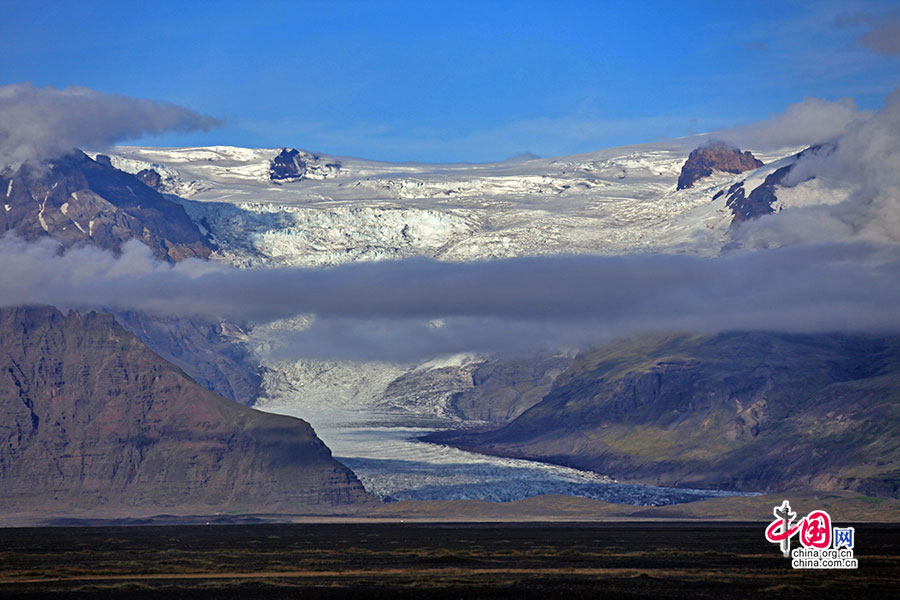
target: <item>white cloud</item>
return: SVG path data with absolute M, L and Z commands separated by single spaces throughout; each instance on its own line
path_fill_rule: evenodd
M 660 330 L 714 331 L 740 329 L 799 331 L 897 331 L 900 327 L 900 246 L 841 244 L 802 246 L 709 259 L 685 256 L 638 255 L 614 257 L 578 256 L 516 259 L 462 264 L 424 260 L 355 264 L 328 269 L 285 268 L 242 270 L 192 259 L 173 265 L 158 263 L 140 242 L 127 243 L 120 258 L 92 247 L 75 248 L 60 256 L 50 240 L 31 245 L 9 235 L 0 240 L 0 306 L 35 303 L 177 315 L 198 315 L 261 322 L 303 314 L 317 315 L 311 326 L 301 333 L 284 333 L 281 355 L 408 360 L 452 352 L 471 351 L 518 353 L 545 347 L 592 345 L 621 335 Z M 440 318 L 444 327 L 430 326 Z
M 814 145 L 833 140 L 847 131 L 856 123 L 866 118 L 870 114 L 865 111 L 859 111 L 854 101 L 850 97 L 834 101 L 806 97 L 803 101 L 789 105 L 784 112 L 773 115 L 766 120 L 715 132 L 715 136 L 724 138 L 743 148 L 751 148 L 759 150 Z
M 0 169 L 6 166 L 18 167 L 24 161 L 52 159 L 72 151 L 75 147 L 101 148 L 121 140 L 176 131 L 208 130 L 221 124 L 219 120 L 170 103 L 106 94 L 83 87 L 69 87 L 62 89 L 36 87 L 29 83 L 0 86 Z

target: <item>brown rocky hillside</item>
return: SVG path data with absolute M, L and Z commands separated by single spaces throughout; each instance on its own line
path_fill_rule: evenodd
M 218 396 L 193 382 L 178 368 L 153 353 L 107 314 L 64 314 L 51 307 L 0 308 L 0 510 L 7 513 L 80 514 L 208 514 L 225 511 L 302 513 L 334 511 L 337 507 L 372 502 L 353 473 L 337 461 L 307 423 L 299 419 L 260 412 Z

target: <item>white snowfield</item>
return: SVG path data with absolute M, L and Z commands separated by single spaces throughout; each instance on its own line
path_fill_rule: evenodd
M 457 261 L 568 253 L 615 254 L 630 252 L 685 252 L 716 256 L 726 240 L 732 216 L 723 197 L 712 203 L 712 195 L 744 177 L 721 173 L 700 181 L 691 190 L 674 190 L 679 171 L 696 140 L 675 142 L 616 148 L 577 156 L 488 164 L 396 164 L 320 155 L 319 162 L 341 164 L 335 177 L 284 182 L 269 181 L 269 162 L 280 149 L 206 148 L 153 148 L 119 147 L 111 155 L 113 166 L 132 173 L 151 167 L 162 175 L 163 191 L 194 201 L 186 205 L 193 218 L 208 228 L 222 249 L 219 258 L 240 266 L 275 264 L 317 266 L 418 256 Z M 797 151 L 793 148 L 761 158 L 767 162 Z
M 746 195 L 801 147 L 757 156 L 767 164 L 754 172 L 737 175 L 718 173 L 697 182 L 692 189 L 676 191 L 676 181 L 689 152 L 704 140 L 692 139 L 617 148 L 576 156 L 485 164 L 397 164 L 315 154 L 317 164 L 329 165 L 327 178 L 272 182 L 269 177 L 270 160 L 282 149 L 119 147 L 110 154 L 113 166 L 129 172 L 152 168 L 161 175 L 163 191 L 182 198 L 190 216 L 210 233 L 219 246 L 216 258 L 245 268 L 284 265 L 317 266 L 422 256 L 451 261 L 468 261 L 531 255 L 654 252 L 717 256 L 728 242 L 733 213 L 725 206 L 727 188 L 744 179 Z M 256 407 L 307 419 L 339 458 L 352 467 L 370 490 L 385 498 L 476 498 L 508 500 L 543 492 L 567 493 L 616 501 L 657 504 L 698 496 L 690 492 L 608 484 L 601 476 L 546 465 L 481 456 L 412 440 L 427 427 L 459 423 L 448 406 L 453 395 L 473 386 L 471 372 L 488 358 L 463 354 L 416 364 L 312 360 L 265 362 L 265 390 Z M 250 335 L 250 343 L 265 355 L 273 328 L 307 328 L 310 316 L 258 327 Z M 811 202 L 803 185 L 779 197 L 777 208 Z

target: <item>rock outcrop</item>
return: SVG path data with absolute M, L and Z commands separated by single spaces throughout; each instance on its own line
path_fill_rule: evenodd
M 741 152 L 741 150 L 720 142 L 716 142 L 698 148 L 692 151 L 682 168 L 676 188 L 680 190 L 692 187 L 697 180 L 710 175 L 715 171 L 719 171 L 737 174 L 763 166 L 762 162 L 754 157 L 750 151 Z
M 227 400 L 195 384 L 177 367 L 157 356 L 107 314 L 64 314 L 50 307 L 0 308 L 0 510 L 6 513 L 119 515 L 176 514 L 210 514 L 223 511 L 300 513 L 333 511 L 337 508 L 373 501 L 350 470 L 337 462 L 309 425 L 300 419 L 260 412 Z
M 488 361 L 476 368 L 471 375 L 472 387 L 454 395 L 451 400 L 451 406 L 460 417 L 467 420 L 477 420 L 503 424 L 510 422 L 532 406 L 538 403 L 551 388 L 554 380 L 571 365 L 573 357 L 564 355 L 555 355 L 517 359 Z
M 147 186 L 155 191 L 161 191 L 162 182 L 160 173 L 153 169 L 144 169 L 135 174 L 135 177 Z
M 29 241 L 48 236 L 58 241 L 66 248 L 83 242 L 119 253 L 125 241 L 136 239 L 146 244 L 157 258 L 173 262 L 188 258 L 208 258 L 213 250 L 212 244 L 191 220 L 182 206 L 166 198 L 134 176 L 113 168 L 106 156 L 96 161 L 79 151 L 43 165 L 24 164 L 14 173 L 8 171 L 0 175 L 0 195 L 4 206 L 0 213 L 0 234 L 13 230 Z
M 336 177 L 342 166 L 339 162 L 325 162 L 319 156 L 293 149 L 285 148 L 271 160 L 269 173 L 270 181 L 274 182 L 293 181 L 300 181 L 306 179 L 314 179 L 318 180 Z
M 538 403 L 503 428 L 483 433 L 444 432 L 427 437 L 431 440 L 494 454 L 542 460 L 593 470 L 625 482 L 752 491 L 777 491 L 815 488 L 824 490 L 849 489 L 871 495 L 900 497 L 900 351 L 899 337 L 847 336 L 834 334 L 796 335 L 768 333 L 734 333 L 711 336 L 671 336 L 619 343 L 578 357 L 570 369 L 558 377 L 551 391 Z

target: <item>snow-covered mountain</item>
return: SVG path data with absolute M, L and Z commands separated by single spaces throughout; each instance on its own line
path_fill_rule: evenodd
M 331 177 L 272 179 L 272 161 L 281 150 L 222 147 L 174 149 L 124 147 L 111 154 L 113 166 L 134 173 L 150 168 L 160 174 L 160 190 L 192 201 L 185 205 L 194 219 L 208 229 L 221 248 L 219 258 L 241 266 L 281 264 L 316 266 L 427 255 L 441 260 L 464 261 L 518 256 L 574 253 L 611 254 L 630 252 L 683 252 L 716 255 L 725 243 L 733 215 L 722 197 L 711 203 L 713 195 L 744 178 L 740 175 L 717 173 L 682 191 L 675 188 L 683 163 L 696 140 L 616 148 L 577 156 L 488 164 L 396 164 L 302 153 L 322 165 L 340 165 Z M 795 148 L 760 157 L 766 162 L 792 154 Z

